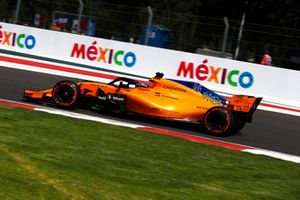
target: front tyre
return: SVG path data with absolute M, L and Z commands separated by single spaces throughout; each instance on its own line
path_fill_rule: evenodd
M 53 99 L 56 105 L 57 105 L 60 107 L 68 108 L 72 108 L 75 107 L 78 102 L 80 95 L 80 90 L 79 86 L 75 83 L 71 81 L 60 81 L 53 87 L 52 94 Z
M 213 107 L 207 111 L 204 117 L 204 125 L 207 131 L 215 135 L 219 135 L 219 136 L 228 134 L 229 133 L 230 133 L 234 126 L 234 117 L 231 111 L 223 107 Z

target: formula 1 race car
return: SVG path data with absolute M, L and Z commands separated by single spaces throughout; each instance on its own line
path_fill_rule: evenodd
M 211 133 L 217 135 L 224 135 L 237 132 L 241 130 L 247 122 L 251 122 L 253 114 L 262 99 L 250 96 L 238 95 L 233 95 L 230 100 L 223 97 L 197 83 L 185 81 L 179 81 L 164 79 L 162 73 L 157 73 L 155 77 L 151 78 L 148 82 L 144 81 L 139 81 L 124 77 L 120 77 L 107 84 L 95 82 L 80 82 L 76 83 L 68 80 L 58 82 L 53 88 L 41 91 L 29 90 L 24 90 L 24 98 L 31 100 L 48 100 L 63 108 L 74 108 L 80 105 L 90 105 L 102 107 L 108 110 L 117 108 L 123 111 L 151 117 L 196 122 L 203 125 L 206 130 Z

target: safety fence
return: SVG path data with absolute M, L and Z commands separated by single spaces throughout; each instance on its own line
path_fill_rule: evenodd
M 239 44 L 238 40 L 241 27 L 241 22 L 228 19 L 218 18 L 212 18 L 181 13 L 168 12 L 152 8 L 152 15 L 150 35 L 145 35 L 150 16 L 149 11 L 146 6 L 128 6 L 103 2 L 94 0 L 86 1 L 84 5 L 80 5 L 80 1 L 38 0 L 26 0 L 10 1 L 0 0 L 0 5 L 2 9 L 0 16 L 0 20 L 8 22 L 74 33 L 87 35 L 121 41 L 144 44 L 146 36 L 151 38 L 148 45 L 189 52 L 196 52 L 204 54 L 230 58 L 236 58 L 239 60 L 256 63 L 260 63 L 263 55 L 269 50 L 273 60 L 272 65 L 279 67 L 300 70 L 299 54 L 300 50 L 300 30 L 252 24 L 245 22 Z M 235 55 L 238 47 L 238 55 Z

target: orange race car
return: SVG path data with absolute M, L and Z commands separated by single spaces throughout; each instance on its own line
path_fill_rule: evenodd
M 155 77 L 151 78 L 148 82 L 138 81 L 128 78 L 120 77 L 107 84 L 95 82 L 84 82 L 60 81 L 51 89 L 40 91 L 28 90 L 24 90 L 24 98 L 32 100 L 49 100 L 60 107 L 69 108 L 73 108 L 79 105 L 90 105 L 108 110 L 117 108 L 123 111 L 153 117 L 196 122 L 204 125 L 205 129 L 211 133 L 217 135 L 223 135 L 240 131 L 245 126 L 246 122 L 251 122 L 253 114 L 262 99 L 250 96 L 238 95 L 233 95 L 230 100 L 225 98 L 206 88 L 198 83 L 183 81 L 179 81 L 164 79 L 162 73 L 157 73 Z

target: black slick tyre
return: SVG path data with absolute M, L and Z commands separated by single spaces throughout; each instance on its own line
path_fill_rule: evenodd
M 206 130 L 210 133 L 216 135 L 223 136 L 228 134 L 233 130 L 234 124 L 234 117 L 231 111 L 223 107 L 212 107 L 214 108 L 210 108 L 206 113 L 204 117 L 204 125 Z
M 74 108 L 77 104 L 79 100 L 80 96 L 80 90 L 79 86 L 75 83 L 71 81 L 68 81 L 64 80 L 66 81 L 61 81 L 56 84 L 53 88 L 52 92 L 52 96 L 55 104 L 60 107 L 67 108 Z

